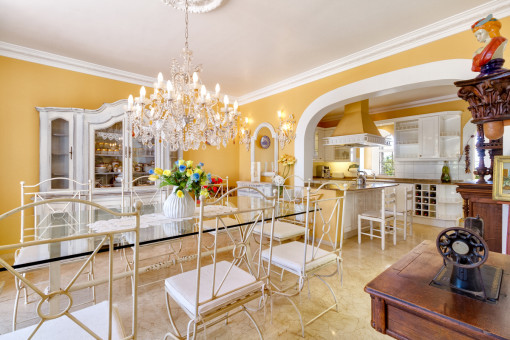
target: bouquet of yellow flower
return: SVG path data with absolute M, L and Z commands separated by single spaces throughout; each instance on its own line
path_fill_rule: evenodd
M 287 177 L 290 172 L 290 168 L 296 163 L 296 159 L 294 156 L 286 154 L 285 154 L 281 156 L 278 161 L 279 163 L 284 165 L 284 168 L 282 177 L 285 178 Z
M 149 179 L 151 181 L 161 180 L 159 187 L 163 187 L 168 185 L 172 185 L 176 187 L 174 190 L 177 196 L 181 199 L 184 195 L 184 191 L 193 192 L 197 200 L 201 196 L 208 197 L 209 193 L 207 188 L 211 180 L 211 174 L 204 172 L 202 168 L 204 164 L 200 163 L 195 167 L 193 167 L 193 161 L 177 160 L 172 170 L 164 170 L 160 168 L 151 169 Z

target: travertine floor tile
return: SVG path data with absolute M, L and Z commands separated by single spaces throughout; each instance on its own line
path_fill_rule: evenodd
M 343 286 L 336 275 L 326 280 L 333 288 L 338 298 L 339 312 L 331 311 L 305 328 L 305 337 L 311 339 L 375 339 L 390 338 L 373 330 L 370 325 L 370 297 L 363 290 L 367 283 L 425 239 L 434 240 L 440 228 L 414 224 L 414 236 L 409 236 L 405 242 L 400 233 L 396 247 L 390 241 L 385 251 L 380 250 L 380 240 L 364 237 L 359 245 L 356 237 L 345 241 L 343 253 Z M 181 268 L 177 267 L 144 274 L 140 276 L 138 339 L 161 339 L 170 328 L 165 304 L 164 279 L 179 272 Z M 260 327 L 266 339 L 302 339 L 300 335 L 301 328 L 296 312 L 289 302 L 283 297 L 275 297 L 271 321 L 269 305 L 266 310 L 266 317 L 263 310 L 251 313 Z M 241 313 L 231 317 L 227 326 L 223 322 L 207 328 L 208 339 L 258 339 L 258 335 L 252 323 L 245 314 Z M 309 319 L 323 307 L 331 305 L 334 301 L 326 286 L 316 279 L 310 281 L 311 299 L 308 298 L 308 291 L 306 285 L 300 297 L 292 298 L 302 311 L 305 320 Z M 0 275 L 0 283 L 5 280 L 5 285 L 0 292 L 0 333 L 4 333 L 11 329 L 12 309 L 15 294 L 14 281 L 10 274 L 3 271 Z M 114 300 L 119 307 L 124 326 L 128 330 L 130 326 L 130 301 L 131 284 L 129 279 L 122 279 L 115 283 Z M 168 245 L 161 244 L 150 248 L 143 248 L 141 252 L 142 265 L 162 261 L 168 258 Z M 35 316 L 35 303 L 25 304 L 20 302 L 19 320 L 28 320 L 20 325 L 21 327 L 33 324 L 36 320 L 29 320 Z M 172 305 L 179 329 L 184 333 L 188 320 L 186 314 L 173 303 Z M 70 263 L 63 265 L 63 281 L 68 280 L 79 265 Z M 47 270 L 44 269 L 27 274 L 36 281 L 47 281 Z M 90 300 L 91 291 L 84 291 L 76 293 L 76 298 L 85 303 Z M 96 260 L 96 268 L 107 268 L 107 257 L 102 253 Z M 120 252 L 114 256 L 117 266 L 116 271 L 123 271 L 124 263 Z M 98 302 L 107 298 L 106 286 L 102 286 L 97 289 Z M 295 282 L 295 277 L 287 272 L 281 285 L 289 285 Z M 182 243 L 184 248 L 193 249 L 193 240 L 187 240 Z M 184 270 L 191 268 L 193 264 L 184 264 Z M 36 296 L 31 296 L 29 300 L 34 301 Z

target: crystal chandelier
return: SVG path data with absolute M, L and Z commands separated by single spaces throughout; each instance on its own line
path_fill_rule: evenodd
M 241 124 L 239 130 L 240 130 L 239 137 L 239 143 L 241 144 L 245 144 L 246 150 L 248 151 L 250 150 L 251 140 L 251 131 L 248 127 L 249 122 L 247 117 L 246 116 L 244 120 Z
M 279 143 L 282 150 L 283 150 L 285 145 L 289 143 L 296 138 L 294 131 L 295 123 L 294 118 L 292 113 L 287 118 L 283 118 L 284 114 L 282 111 L 278 111 L 279 125 L 277 130 L 278 138 Z
M 188 15 L 189 11 L 188 0 L 184 0 L 185 18 L 185 45 L 182 52 L 183 63 L 181 65 L 176 59 L 172 60 L 170 78 L 165 82 L 162 73 L 158 74 L 157 82 L 154 86 L 154 93 L 147 98 L 145 86 L 141 88 L 139 97 L 129 96 L 127 112 L 128 122 L 132 128 L 133 137 L 137 139 L 145 145 L 152 147 L 157 140 L 171 151 L 204 148 L 209 144 L 220 148 L 221 145 L 226 146 L 227 142 L 236 138 L 238 131 L 238 120 L 240 116 L 237 101 L 230 107 L 228 96 L 225 95 L 223 101 L 220 100 L 220 85 L 216 84 L 215 93 L 212 97 L 198 77 L 202 67 L 192 65 L 192 53 L 189 49 L 188 40 Z M 166 4 L 170 4 L 175 7 L 184 1 L 168 1 L 162 0 Z

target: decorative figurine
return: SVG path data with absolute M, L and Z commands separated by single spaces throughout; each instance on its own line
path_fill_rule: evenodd
M 507 43 L 507 39 L 501 36 L 499 31 L 501 27 L 501 23 L 490 14 L 486 18 L 479 20 L 471 27 L 474 34 L 478 41 L 485 44 L 484 46 L 475 51 L 473 58 L 472 71 L 477 72 L 481 72 L 480 76 L 492 74 L 501 68 L 504 62 L 503 53 Z

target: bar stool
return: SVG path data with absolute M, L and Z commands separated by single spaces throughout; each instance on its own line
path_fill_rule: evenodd
M 366 235 L 373 239 L 372 237 L 381 238 L 381 250 L 385 249 L 385 235 L 393 233 L 393 244 L 396 245 L 396 194 L 394 188 L 387 188 L 381 191 L 381 207 L 379 210 L 362 212 L 358 216 L 358 243 L 361 244 L 361 235 Z M 380 223 L 380 235 L 374 235 L 374 229 L 373 222 L 377 222 Z M 370 226 L 362 227 L 362 220 L 369 220 Z M 370 232 L 364 232 L 362 231 L 369 228 Z M 389 227 L 389 232 L 385 229 Z
M 397 225 L 396 229 L 403 230 L 404 240 L 406 240 L 408 226 L 409 228 L 409 235 L 413 236 L 412 235 L 413 222 L 414 206 L 413 202 L 414 194 L 414 186 L 409 187 L 403 187 L 397 188 L 397 198 L 396 196 L 397 203 L 396 212 L 396 216 L 402 216 L 403 220 L 399 223 L 397 221 Z M 401 227 L 398 227 L 399 224 Z

